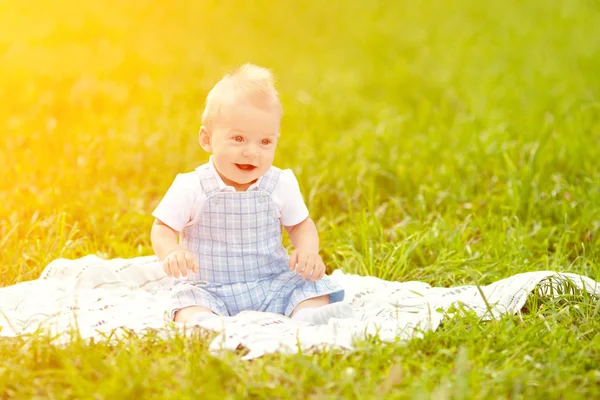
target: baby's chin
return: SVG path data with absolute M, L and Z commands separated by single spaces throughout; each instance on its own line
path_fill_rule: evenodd
M 253 178 L 240 179 L 230 180 L 233 182 L 237 185 L 244 185 L 253 183 L 257 181 L 258 179 L 258 177 L 251 177 Z
M 228 177 L 228 179 L 238 185 L 244 185 L 253 183 L 257 181 L 258 179 L 262 174 L 257 170 L 256 170 L 249 173 L 238 174 L 234 174 L 235 176 Z

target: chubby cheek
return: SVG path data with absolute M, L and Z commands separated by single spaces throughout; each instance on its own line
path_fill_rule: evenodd
M 231 156 L 225 153 L 219 153 L 219 155 L 218 156 L 214 155 L 214 161 L 217 168 L 221 173 L 228 174 L 234 171 L 231 164 Z
M 236 158 L 239 152 L 234 148 L 230 146 L 223 146 L 219 149 L 218 153 L 214 153 L 214 154 L 221 162 L 222 163 L 228 163 L 233 162 Z
M 265 164 L 272 165 L 272 164 L 274 160 L 275 153 L 274 148 L 273 150 L 269 150 L 265 151 L 261 154 L 261 163 Z
M 265 173 L 272 165 L 273 164 L 274 156 L 271 154 L 264 155 L 263 153 L 260 158 L 260 162 L 259 167 L 261 175 Z

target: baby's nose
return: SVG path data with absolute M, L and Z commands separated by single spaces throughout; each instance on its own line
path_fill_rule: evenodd
M 259 153 L 259 149 L 254 146 L 245 146 L 242 152 L 242 154 L 246 157 L 257 157 Z

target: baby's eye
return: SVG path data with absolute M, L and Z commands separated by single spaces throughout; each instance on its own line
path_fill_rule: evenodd
M 243 142 L 243 137 L 238 135 L 239 136 L 234 136 L 232 139 L 237 142 Z
M 261 142 L 262 145 L 268 145 L 272 143 L 273 142 L 269 139 L 263 139 Z

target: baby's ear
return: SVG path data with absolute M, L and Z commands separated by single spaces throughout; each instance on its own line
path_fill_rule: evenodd
M 207 152 L 212 152 L 211 138 L 207 128 L 205 126 L 201 126 L 199 133 L 199 143 L 202 148 Z

